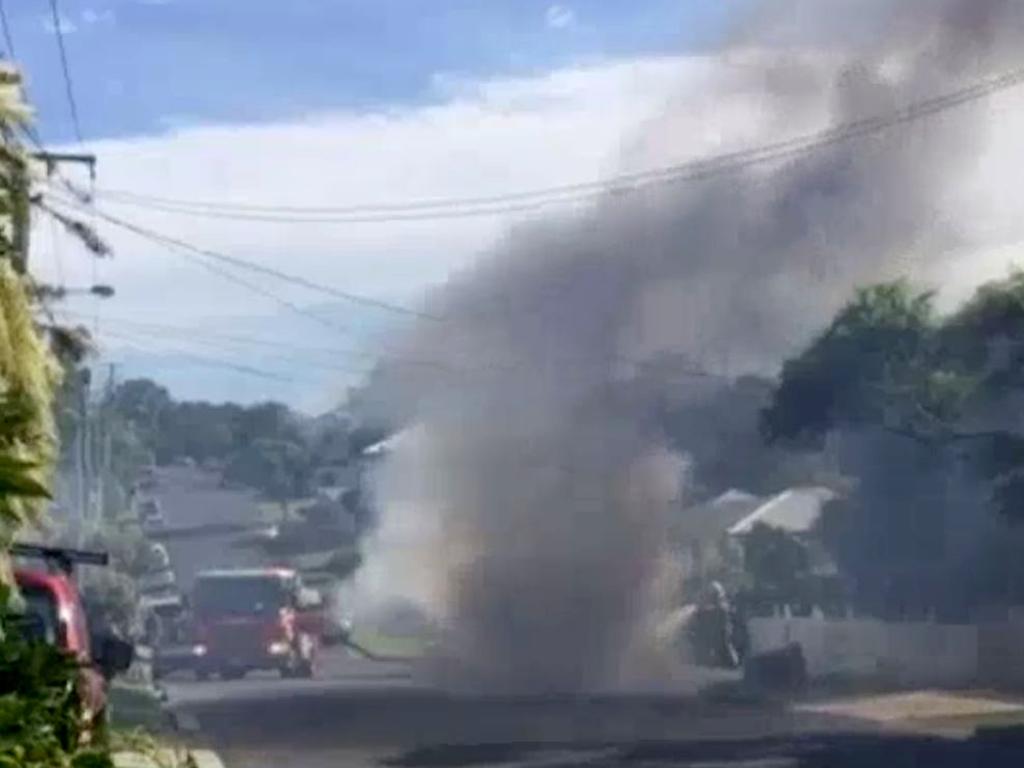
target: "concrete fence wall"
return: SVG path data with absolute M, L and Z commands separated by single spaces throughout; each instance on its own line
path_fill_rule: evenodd
M 1010 633 L 997 628 L 977 625 L 947 625 L 924 622 L 895 623 L 861 618 L 835 620 L 818 617 L 794 618 L 752 618 L 749 623 L 751 651 L 757 653 L 778 649 L 795 642 L 802 647 L 809 677 L 813 679 L 831 676 L 864 677 L 882 677 L 910 685 L 961 685 L 976 682 L 982 675 L 979 651 L 989 637 L 1007 638 Z M 1009 648 L 1013 641 L 1003 640 L 1002 645 Z M 1019 646 L 1018 654 L 1024 655 L 1024 646 Z M 1019 664 L 1024 675 L 1024 658 Z
M 1000 686 L 1024 686 L 1024 612 L 1011 611 L 1007 620 L 982 624 L 979 628 L 979 651 L 978 670 L 980 680 L 988 684 Z

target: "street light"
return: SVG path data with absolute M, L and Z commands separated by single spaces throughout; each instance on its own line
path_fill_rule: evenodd
M 115 290 L 112 286 L 104 284 L 97 284 L 92 286 L 82 287 L 73 287 L 45 285 L 39 285 L 35 287 L 35 294 L 40 299 L 60 300 L 73 295 L 92 295 L 101 298 L 112 298 L 115 294 Z
M 98 284 L 90 287 L 86 290 L 90 294 L 102 298 L 110 298 L 114 296 L 115 292 L 114 288 L 112 286 L 104 284 Z

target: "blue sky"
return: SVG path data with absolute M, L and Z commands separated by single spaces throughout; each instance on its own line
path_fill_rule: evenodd
M 544 0 L 176 0 L 61 0 L 60 7 L 85 139 L 151 133 L 194 122 L 260 122 L 330 109 L 405 104 L 434 98 L 439 74 L 469 78 L 532 74 L 586 61 L 701 49 L 720 36 L 728 18 L 744 0 L 568 0 L 559 4 Z M 42 0 L 7 0 L 6 5 L 16 51 L 28 75 L 42 135 L 51 142 L 72 138 L 48 4 Z

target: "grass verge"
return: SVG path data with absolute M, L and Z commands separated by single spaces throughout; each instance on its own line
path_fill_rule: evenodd
M 391 636 L 365 629 L 357 629 L 352 632 L 352 641 L 360 647 L 379 657 L 391 659 L 413 659 L 423 656 L 427 651 L 429 644 L 429 639 L 425 637 L 409 637 Z
M 162 706 L 161 700 L 156 690 L 150 687 L 130 685 L 116 682 L 109 687 L 109 701 L 111 724 L 115 730 L 127 731 L 137 729 L 143 729 L 151 733 L 156 733 L 167 730 L 168 722 Z

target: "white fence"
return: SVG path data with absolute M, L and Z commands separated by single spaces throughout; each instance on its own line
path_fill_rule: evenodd
M 753 653 L 761 653 L 797 643 L 801 646 L 807 667 L 808 676 L 813 679 L 830 676 L 882 677 L 910 685 L 961 685 L 978 681 L 983 676 L 978 656 L 983 633 L 1003 634 L 1001 630 L 977 625 L 949 625 L 921 622 L 895 623 L 863 618 L 835 620 L 818 617 L 795 618 L 752 618 L 749 622 L 750 648 Z

